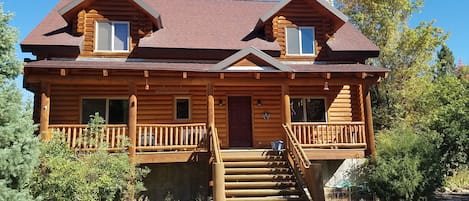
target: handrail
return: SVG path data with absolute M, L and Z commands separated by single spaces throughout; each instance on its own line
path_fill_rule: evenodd
M 212 125 L 209 127 L 210 139 L 210 151 L 212 155 L 213 159 L 212 166 L 213 164 L 212 170 L 213 170 L 212 174 L 213 182 L 213 194 L 214 200 L 219 201 L 223 201 L 226 199 L 225 190 L 225 177 L 224 179 L 225 171 L 224 164 L 222 159 L 220 143 L 218 135 L 217 128 Z

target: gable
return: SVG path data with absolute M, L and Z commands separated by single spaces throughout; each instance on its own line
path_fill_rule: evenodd
M 277 60 L 269 55 L 256 48 L 251 46 L 240 51 L 221 61 L 208 70 L 213 72 L 222 71 L 273 71 L 292 72 L 293 70 L 289 67 L 281 63 Z

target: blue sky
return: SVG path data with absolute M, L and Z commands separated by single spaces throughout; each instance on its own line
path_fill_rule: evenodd
M 456 60 L 456 63 L 461 58 L 464 64 L 469 64 L 469 41 L 467 37 L 469 34 L 469 24 L 467 21 L 467 17 L 462 17 L 469 6 L 469 0 L 452 0 L 448 1 L 442 0 L 425 0 L 425 6 L 421 12 L 414 15 L 410 25 L 417 25 L 421 20 L 428 21 L 435 20 L 435 25 L 442 28 L 446 32 L 450 32 L 450 37 L 447 44 L 453 52 Z M 16 14 L 10 24 L 16 27 L 20 30 L 20 41 L 24 39 L 29 32 L 38 24 L 53 7 L 57 4 L 59 0 L 7 0 L 3 3 L 4 11 Z M 21 53 L 18 45 L 17 47 L 18 56 L 21 60 L 26 57 L 32 58 L 31 55 Z

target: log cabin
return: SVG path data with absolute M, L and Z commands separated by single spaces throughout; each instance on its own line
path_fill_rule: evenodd
M 106 142 L 109 150 L 125 150 L 136 163 L 149 167 L 152 171 L 145 181 L 147 199 L 162 200 L 170 195 L 179 200 L 274 200 L 325 200 L 323 183 L 344 159 L 367 157 L 375 153 L 369 88 L 387 76 L 387 69 L 366 64 L 366 59 L 379 56 L 379 49 L 350 23 L 347 17 L 333 6 L 333 1 L 319 0 L 285 0 L 279 1 L 231 0 L 61 0 L 58 4 L 32 32 L 21 43 L 22 51 L 32 53 L 37 59 L 27 61 L 24 68 L 24 87 L 34 94 L 34 119 L 40 126 L 41 140 L 49 140 L 52 133 L 58 134 L 74 149 L 94 148 L 84 144 L 81 139 L 91 114 L 98 112 L 105 120 L 104 136 L 101 140 Z M 128 146 L 123 146 L 120 136 L 126 136 L 129 140 Z M 272 145 L 280 146 L 279 150 L 272 150 Z

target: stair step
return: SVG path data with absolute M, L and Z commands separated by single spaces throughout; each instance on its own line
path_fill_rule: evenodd
M 226 198 L 226 201 L 301 201 L 304 200 L 299 197 L 297 197 L 291 196 L 293 197 L 242 197 Z
M 227 197 L 235 196 L 233 197 L 240 197 L 259 196 L 257 197 L 266 196 L 282 196 L 295 195 L 299 195 L 300 192 L 298 190 L 282 189 L 228 189 L 224 191 Z
M 255 168 L 227 168 L 225 169 L 225 173 L 229 175 L 230 174 L 267 174 L 290 173 L 290 169 L 288 168 L 261 168 L 257 167 Z
M 227 189 L 231 189 L 248 188 L 246 189 L 253 188 L 291 188 L 296 186 L 296 182 L 291 181 L 281 182 L 273 182 L 269 181 L 263 182 L 256 181 L 258 182 L 226 182 L 225 184 L 225 188 Z
M 283 161 L 239 161 L 237 162 L 224 162 L 226 168 L 227 167 L 287 167 L 287 162 Z
M 249 174 L 247 175 L 225 175 L 225 181 L 257 181 L 261 180 L 268 181 L 282 181 L 293 180 L 294 178 L 294 176 L 290 174 Z
M 285 157 L 280 155 L 276 155 L 258 156 L 251 156 L 235 155 L 232 155 L 228 156 L 222 156 L 224 162 L 228 162 L 243 161 L 243 162 L 250 161 L 285 161 Z

